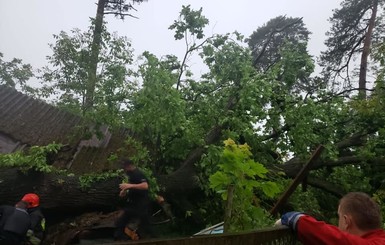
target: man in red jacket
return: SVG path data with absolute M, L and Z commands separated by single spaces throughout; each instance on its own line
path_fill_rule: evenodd
M 291 212 L 285 213 L 277 223 L 288 226 L 296 232 L 298 240 L 307 245 L 315 244 L 320 245 L 385 245 L 385 232 L 382 228 L 382 218 L 379 205 L 366 194 L 361 192 L 351 192 L 346 195 L 340 200 L 338 210 L 339 222 L 338 227 L 319 221 L 308 215 L 298 212 Z

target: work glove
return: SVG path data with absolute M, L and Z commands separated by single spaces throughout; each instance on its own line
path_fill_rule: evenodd
M 297 222 L 301 216 L 305 215 L 304 214 L 300 212 L 292 211 L 293 212 L 288 212 L 282 215 L 281 219 L 276 222 L 275 224 L 278 225 L 280 224 L 283 225 L 290 227 L 292 230 L 296 231 L 297 227 Z

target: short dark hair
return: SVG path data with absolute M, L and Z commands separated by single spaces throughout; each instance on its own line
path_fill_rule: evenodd
M 124 167 L 130 166 L 135 164 L 134 163 L 130 158 L 129 158 L 122 158 L 120 161 L 121 166 Z
M 347 214 L 351 215 L 355 222 L 358 228 L 365 231 L 370 230 L 381 228 L 382 220 L 381 210 L 379 206 L 370 196 L 365 193 L 359 192 L 351 192 L 342 197 L 340 201 L 340 209 L 343 214 Z

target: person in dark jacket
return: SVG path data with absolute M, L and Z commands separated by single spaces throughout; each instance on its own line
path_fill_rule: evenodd
M 38 195 L 34 193 L 28 193 L 23 196 L 22 201 L 24 201 L 28 203 L 28 208 L 27 210 L 30 216 L 31 220 L 31 225 L 28 231 L 27 235 L 27 239 L 29 243 L 29 244 L 36 245 L 40 245 L 42 242 L 44 237 L 45 231 L 45 218 L 41 210 L 40 205 L 40 199 Z
M 27 211 L 28 202 L 20 201 L 14 206 L 5 205 L 0 206 L 0 245 L 18 245 L 22 244 L 25 240 L 27 232 L 31 224 L 31 219 Z
M 140 239 L 136 233 L 135 234 L 126 227 L 127 223 L 132 219 L 139 219 L 140 223 L 139 227 L 144 231 L 148 233 L 152 233 L 150 231 L 148 215 L 149 201 L 149 196 L 148 191 L 149 187 L 147 179 L 143 173 L 133 164 L 132 160 L 128 159 L 122 159 L 121 162 L 123 168 L 128 177 L 128 183 L 123 183 L 119 185 L 120 191 L 120 197 L 127 197 L 127 202 L 122 214 L 118 218 L 116 222 L 116 230 L 114 234 L 114 240 L 124 240 L 126 235 L 130 236 L 132 240 Z

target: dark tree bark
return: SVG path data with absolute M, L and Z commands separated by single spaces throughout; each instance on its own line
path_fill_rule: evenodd
M 224 221 L 224 233 L 229 232 L 230 228 L 232 214 L 233 202 L 235 188 L 234 185 L 229 185 L 227 191 L 228 198 L 227 199 L 225 212 Z
M 89 63 L 88 73 L 88 77 L 86 93 L 84 111 L 90 110 L 93 106 L 94 91 L 95 91 L 97 75 L 97 68 L 102 38 L 103 21 L 104 17 L 104 11 L 107 0 L 99 0 L 98 3 L 97 11 L 94 26 L 93 38 Z
M 360 99 L 365 99 L 366 95 L 366 89 L 368 66 L 368 61 L 372 44 L 377 44 L 381 42 L 383 35 L 381 27 L 384 23 L 382 19 L 377 17 L 377 11 L 380 10 L 384 3 L 384 0 L 372 0 L 368 1 L 358 0 L 344 0 L 341 4 L 341 8 L 335 10 L 332 17 L 329 19 L 332 24 L 330 31 L 326 33 L 329 36 L 325 43 L 328 48 L 321 56 L 320 63 L 323 67 L 323 72 L 328 80 L 329 79 L 333 86 L 337 85 L 341 88 L 357 87 L 352 84 L 352 77 L 350 73 L 357 68 L 359 69 L 358 90 Z M 355 66 L 354 61 L 357 57 L 361 57 L 360 63 L 358 67 Z M 375 26 L 376 21 L 379 24 L 377 29 Z M 340 78 L 344 79 L 341 82 Z
M 25 193 L 34 192 L 40 194 L 42 207 L 46 209 L 54 209 L 83 210 L 112 209 L 119 205 L 121 200 L 118 196 L 119 191 L 118 186 L 121 180 L 117 178 L 113 178 L 93 183 L 91 187 L 84 189 L 80 187 L 80 183 L 77 176 L 68 177 L 68 176 L 54 174 L 32 173 L 25 174 L 14 168 L 8 169 L 3 167 L 0 173 L 0 199 L 2 204 L 7 204 L 14 205 Z M 183 170 L 177 171 L 168 177 L 159 179 L 159 184 L 165 187 L 165 192 L 173 195 L 169 196 L 178 196 L 178 192 L 182 194 L 193 190 L 199 188 L 198 177 L 192 169 L 193 165 L 187 165 Z M 294 158 L 280 166 L 280 171 L 284 172 L 288 178 L 295 178 L 305 162 Z M 339 196 L 343 194 L 341 190 L 333 184 L 326 181 L 309 177 L 307 180 L 308 185 L 319 188 L 325 191 Z M 338 166 L 342 166 L 354 163 L 359 163 L 360 159 L 356 157 L 350 157 L 331 162 L 320 161 L 316 161 L 311 170 L 323 167 Z M 275 167 L 272 171 L 277 171 Z
M 91 207 L 96 208 L 107 208 L 117 204 L 119 200 L 118 196 L 120 179 L 109 179 L 104 181 L 96 182 L 89 188 L 81 188 L 78 176 L 69 176 L 50 173 L 42 173 L 32 172 L 24 173 L 14 168 L 2 168 L 0 174 L 0 199 L 3 204 L 14 204 L 21 199 L 24 194 L 30 192 L 34 192 L 38 193 L 41 199 L 41 207 L 48 209 L 54 208 L 69 209 L 82 209 Z
M 195 189 L 199 186 L 199 181 L 194 164 L 200 160 L 205 151 L 205 147 L 198 147 L 192 150 L 186 159 L 182 164 L 179 169 L 172 173 L 168 175 L 160 176 L 158 181 L 170 192 L 185 192 L 190 190 Z M 222 127 L 218 126 L 214 126 L 207 135 L 204 142 L 208 145 L 217 142 L 220 138 L 222 134 Z
M 361 60 L 359 78 L 359 97 L 362 99 L 366 99 L 366 82 L 367 73 L 368 59 L 370 52 L 371 42 L 373 30 L 374 29 L 377 12 L 378 0 L 375 0 L 373 4 L 371 17 L 369 21 L 368 28 L 368 29 L 365 35 L 364 44 L 361 56 Z
M 94 102 L 94 94 L 97 82 L 97 68 L 99 60 L 99 55 L 102 43 L 102 37 L 104 17 L 107 14 L 113 14 L 118 17 L 122 19 L 126 16 L 135 17 L 130 14 L 126 12 L 135 8 L 130 3 L 126 3 L 126 0 L 119 1 L 107 0 L 98 0 L 97 8 L 97 12 L 95 18 L 93 36 L 91 47 L 91 52 L 88 63 L 88 77 L 86 89 L 86 94 L 84 104 L 83 112 L 91 110 L 93 106 Z M 133 0 L 132 3 L 140 3 L 145 0 Z M 111 11 L 105 12 L 106 9 Z
M 119 190 L 118 186 L 121 181 L 119 178 L 112 178 L 101 181 L 95 182 L 88 188 L 82 188 L 78 176 L 68 176 L 63 174 L 30 172 L 24 173 L 14 168 L 2 168 L 0 172 L 0 200 L 2 200 L 2 204 L 13 204 L 19 200 L 26 192 L 37 192 L 41 197 L 43 207 L 48 209 L 55 208 L 75 208 L 79 209 L 92 207 L 95 208 L 110 208 L 118 204 L 120 200 L 118 196 Z M 199 160 L 204 152 L 204 147 L 194 149 L 178 170 L 166 176 L 160 176 L 158 179 L 159 184 L 165 188 L 165 192 L 176 196 L 199 188 L 199 178 L 196 172 L 194 164 Z M 352 164 L 358 164 L 363 161 L 360 157 L 347 154 L 334 161 L 321 159 L 314 162 L 311 169 L 330 168 Z M 295 157 L 280 165 L 274 165 L 267 167 L 272 171 L 283 171 L 288 178 L 295 178 L 306 162 L 307 161 Z M 341 147 L 349 147 L 355 145 L 359 145 L 363 143 L 362 139 L 366 134 L 358 134 L 336 144 Z M 340 190 L 336 191 L 335 186 L 321 181 L 309 178 L 308 184 L 313 185 L 331 193 L 336 193 L 341 194 Z M 215 126 L 207 137 L 207 143 L 217 140 L 220 135 L 221 129 Z M 374 165 L 379 162 L 372 161 Z

